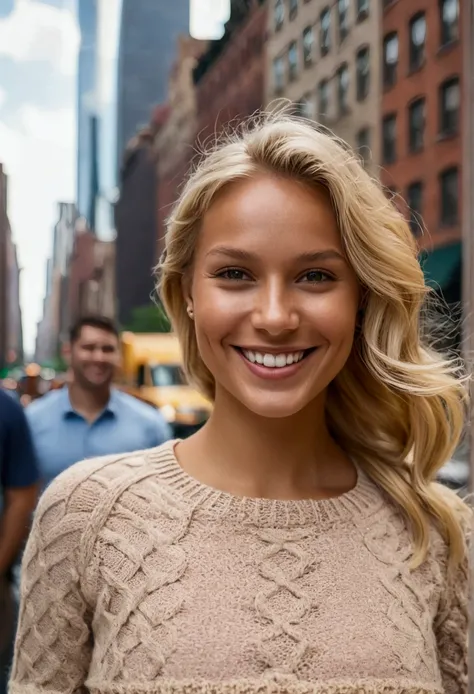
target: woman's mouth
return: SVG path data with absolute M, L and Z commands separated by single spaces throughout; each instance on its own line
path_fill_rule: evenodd
M 283 351 L 279 353 L 271 353 L 246 349 L 245 348 L 235 347 L 236 351 L 240 354 L 251 370 L 258 375 L 263 376 L 285 376 L 290 375 L 296 371 L 307 356 L 308 356 L 317 349 L 314 347 L 303 350 L 291 351 Z

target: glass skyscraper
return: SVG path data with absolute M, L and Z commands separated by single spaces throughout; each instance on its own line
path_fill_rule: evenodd
M 78 125 L 77 202 L 80 215 L 86 218 L 91 230 L 104 240 L 111 240 L 115 237 L 114 208 L 117 197 L 120 165 L 126 145 L 140 127 L 148 123 L 154 106 L 166 100 L 169 74 L 175 55 L 177 35 L 189 33 L 190 0 L 81 0 L 77 3 L 81 40 L 78 75 Z

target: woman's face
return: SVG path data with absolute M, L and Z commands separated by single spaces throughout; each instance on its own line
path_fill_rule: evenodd
M 202 220 L 187 301 L 193 305 L 197 341 L 201 357 L 216 381 L 216 405 L 224 395 L 232 397 L 256 414 L 266 417 L 288 417 L 306 408 L 325 395 L 326 388 L 342 369 L 352 349 L 359 301 L 358 281 L 344 254 L 335 215 L 326 192 L 309 188 L 298 182 L 263 174 L 258 177 L 233 183 L 219 194 Z

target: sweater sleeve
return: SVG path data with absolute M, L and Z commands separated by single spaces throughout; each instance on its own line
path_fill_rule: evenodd
M 468 688 L 468 651 L 469 603 L 469 562 L 468 553 L 466 549 L 466 557 L 452 577 L 448 581 L 441 599 L 435 626 L 439 665 L 445 694 L 467 694 Z
M 85 490 L 82 484 L 83 472 L 71 468 L 54 481 L 40 500 L 22 563 L 20 614 L 9 690 L 11 694 L 76 694 L 86 691 L 85 684 L 92 652 L 91 608 L 83 592 L 84 582 L 81 569 L 81 551 L 85 534 L 95 503 L 90 488 Z

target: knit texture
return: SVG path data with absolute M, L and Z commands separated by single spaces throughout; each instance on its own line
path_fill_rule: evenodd
M 21 612 L 10 689 L 11 694 L 67 693 L 134 694 L 458 694 L 467 693 L 467 563 L 448 582 L 445 544 L 433 529 L 429 557 L 419 569 L 410 572 L 411 545 L 404 517 L 396 506 L 361 471 L 355 489 L 335 499 L 316 501 L 281 501 L 242 499 L 205 487 L 184 472 L 175 458 L 173 441 L 155 450 L 83 462 L 67 470 L 50 486 L 39 503 L 23 563 Z

